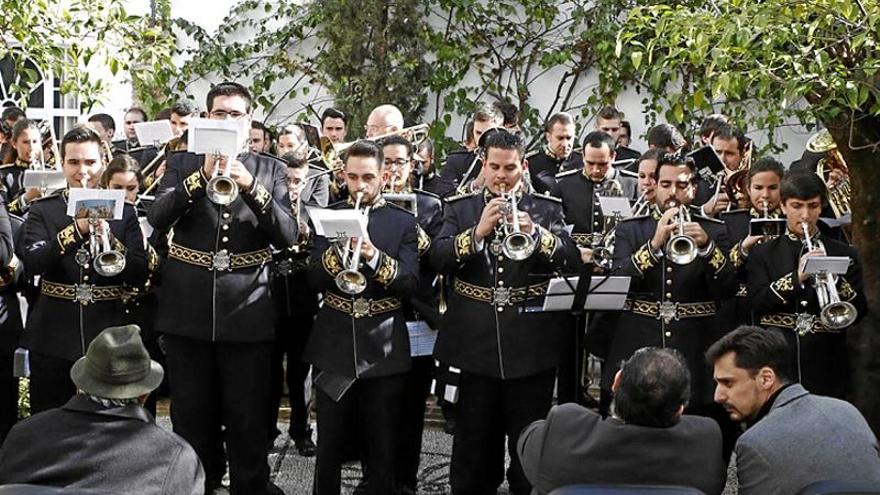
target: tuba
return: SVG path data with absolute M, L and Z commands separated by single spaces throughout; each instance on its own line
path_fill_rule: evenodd
M 809 138 L 806 147 L 807 151 L 826 155 L 817 163 L 816 172 L 826 185 L 829 195 L 829 203 L 837 219 L 841 218 L 851 213 L 850 199 L 851 195 L 851 184 L 848 171 L 848 167 L 831 135 L 826 128 Z M 837 170 L 843 177 L 833 185 L 830 182 L 830 173 Z
M 504 234 L 502 242 L 502 252 L 509 259 L 518 261 L 527 259 L 533 252 L 535 248 L 535 242 L 532 237 L 522 232 L 519 227 L 517 201 L 516 196 L 514 192 L 506 192 L 506 184 L 501 184 L 501 197 L 506 201 L 501 210 L 502 216 L 502 230 Z M 507 216 L 512 216 L 513 220 L 508 220 Z
M 667 257 L 674 263 L 681 265 L 688 265 L 696 259 L 698 252 L 698 248 L 694 239 L 684 233 L 684 224 L 691 221 L 690 213 L 687 207 L 674 200 L 669 203 L 670 207 L 678 206 L 679 208 L 674 220 L 678 226 L 678 231 L 670 237 L 665 246 L 665 252 Z
M 856 320 L 858 313 L 854 305 L 846 301 L 841 301 L 836 286 L 837 276 L 826 272 L 814 274 L 814 283 L 820 309 L 820 321 L 826 328 L 837 330 L 850 326 Z M 804 242 L 808 253 L 817 248 L 824 250 L 822 243 L 817 240 L 817 245 L 813 244 L 810 238 L 808 223 L 801 223 L 804 234 Z
M 335 282 L 340 291 L 350 295 L 356 295 L 361 293 L 365 290 L 367 283 L 367 279 L 358 269 L 360 261 L 360 253 L 363 242 L 363 237 L 358 238 L 353 253 L 350 249 L 347 239 L 342 256 L 342 265 L 347 267 L 335 276 Z M 357 192 L 354 210 L 359 211 L 364 192 L 361 190 Z M 368 206 L 363 210 L 362 214 L 366 217 L 369 213 L 370 207 Z

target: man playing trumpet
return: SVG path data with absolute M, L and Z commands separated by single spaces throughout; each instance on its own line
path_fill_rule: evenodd
M 446 275 L 453 288 L 435 348 L 435 358 L 461 369 L 451 470 L 452 493 L 494 493 L 504 478 L 504 448 L 506 436 L 511 462 L 507 475 L 512 493 L 526 495 L 531 488 L 520 467 L 515 447 L 519 432 L 530 423 L 545 416 L 551 405 L 554 381 L 567 336 L 563 315 L 555 313 L 525 312 L 526 306 L 546 293 L 548 281 L 555 271 L 576 270 L 581 264 L 578 250 L 564 229 L 562 206 L 557 198 L 528 193 L 524 187 L 523 174 L 526 169 L 522 138 L 503 130 L 492 130 L 484 137 L 485 153 L 481 170 L 486 184 L 480 191 L 448 198 L 444 214 L 444 223 L 431 251 L 431 259 L 438 271 Z
M 347 209 L 353 207 L 368 218 L 367 236 L 331 244 L 326 237 L 316 236 L 307 273 L 311 289 L 323 293 L 323 305 L 319 311 L 303 357 L 314 365 L 319 437 L 314 487 L 316 495 L 340 494 L 342 462 L 348 461 L 350 438 L 364 431 L 362 459 L 365 466 L 367 494 L 394 494 L 394 475 L 396 435 L 407 376 L 411 364 L 408 335 L 402 301 L 416 291 L 418 276 L 418 234 L 416 221 L 410 213 L 384 200 L 381 193 L 391 174 L 390 169 L 383 169 L 383 152 L 374 142 L 360 141 L 348 148 L 343 171 L 350 198 L 332 205 L 330 209 Z

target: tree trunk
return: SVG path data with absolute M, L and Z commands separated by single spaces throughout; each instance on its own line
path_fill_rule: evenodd
M 848 165 L 852 189 L 853 243 L 860 255 L 863 268 L 864 290 L 868 305 L 868 313 L 854 330 L 858 348 L 857 359 L 853 361 L 856 405 L 864 415 L 875 433 L 880 436 L 880 355 L 880 268 L 880 222 L 877 217 L 880 212 L 880 153 L 873 148 L 859 149 L 862 145 L 880 142 L 880 118 L 864 117 L 852 125 L 852 136 L 850 136 L 850 123 L 828 128 Z M 849 143 L 853 144 L 856 150 L 850 148 Z

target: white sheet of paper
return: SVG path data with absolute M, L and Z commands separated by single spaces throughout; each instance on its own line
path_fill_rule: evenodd
M 406 323 L 409 335 L 410 345 L 410 353 L 411 357 L 426 356 L 432 356 L 438 333 L 438 331 L 432 329 L 423 321 L 407 321 Z
M 118 220 L 122 218 L 125 195 L 125 190 L 88 189 L 84 188 L 71 188 L 68 203 L 67 215 L 76 218 L 99 218 L 107 220 L 111 219 Z
M 249 128 L 246 121 L 240 120 L 191 119 L 188 129 L 188 151 L 198 154 L 218 154 L 229 157 L 235 157 L 243 151 L 249 137 Z
M 849 268 L 850 258 L 845 256 L 815 256 L 813 257 L 808 257 L 805 263 L 804 269 L 804 273 L 811 274 L 815 274 L 823 272 L 831 274 L 845 274 Z
M 598 198 L 603 216 L 608 217 L 615 217 L 619 214 L 620 218 L 623 219 L 630 218 L 632 214 L 629 198 L 623 197 L 598 196 Z
M 66 187 L 67 182 L 63 172 L 59 171 L 45 170 L 47 171 L 25 170 L 22 184 L 24 189 L 33 188 L 45 188 L 47 192 L 52 192 Z
M 585 302 L 585 309 L 594 310 L 621 310 L 629 290 L 631 278 L 624 276 L 615 276 L 609 277 L 595 276 L 590 279 L 590 291 Z M 560 277 L 550 279 L 542 311 L 567 311 L 571 309 L 575 295 L 571 293 L 570 284 L 576 288 L 580 277 L 567 277 L 569 284 Z M 601 282 L 601 286 L 597 287 Z
M 134 124 L 134 129 L 139 143 L 143 146 L 155 145 L 159 146 L 173 138 L 174 136 L 170 121 L 166 119 L 164 120 L 153 121 L 138 123 Z
M 315 228 L 316 233 L 321 236 L 329 238 L 352 237 L 367 237 L 367 217 L 360 212 L 353 209 L 335 210 L 313 207 L 307 207 L 308 214 Z

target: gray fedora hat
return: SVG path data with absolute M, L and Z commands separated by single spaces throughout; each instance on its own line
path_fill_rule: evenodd
M 97 335 L 88 348 L 86 355 L 76 361 L 70 371 L 71 379 L 78 389 L 89 394 L 108 399 L 133 399 L 149 393 L 159 386 L 164 375 L 164 371 L 159 363 L 151 360 L 140 336 L 140 328 L 134 325 L 107 328 Z

